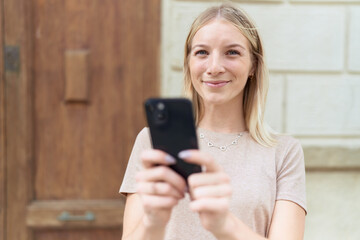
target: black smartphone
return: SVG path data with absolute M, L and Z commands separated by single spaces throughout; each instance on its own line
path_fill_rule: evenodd
M 177 160 L 176 164 L 169 166 L 175 171 L 185 178 L 194 173 L 201 172 L 201 166 L 194 164 L 188 163 L 179 158 L 178 157 L 178 153 L 183 150 L 192 149 L 198 149 L 197 135 L 194 120 L 192 104 L 188 99 L 182 98 L 151 98 L 145 101 L 145 110 L 151 137 L 153 148 L 161 150 L 171 155 Z

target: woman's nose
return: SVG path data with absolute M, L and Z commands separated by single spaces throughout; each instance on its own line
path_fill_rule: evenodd
M 210 55 L 208 64 L 207 73 L 209 75 L 217 75 L 224 72 L 225 70 L 221 57 L 222 56 L 218 56 L 220 55 L 215 53 L 211 55 Z

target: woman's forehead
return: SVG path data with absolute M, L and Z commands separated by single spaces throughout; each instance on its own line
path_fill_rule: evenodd
M 232 44 L 237 43 L 247 47 L 249 43 L 247 39 L 243 34 L 238 27 L 237 27 L 232 23 L 222 18 L 217 18 L 209 22 L 204 25 L 196 32 L 192 41 L 192 45 L 199 44 L 215 43 L 224 44 Z

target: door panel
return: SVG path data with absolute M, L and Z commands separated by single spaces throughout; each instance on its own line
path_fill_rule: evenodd
M 47 201 L 36 201 L 28 206 L 27 219 L 27 226 L 28 226 L 34 229 L 40 229 L 49 228 L 54 229 L 89 228 L 117 228 L 122 225 L 122 219 L 124 207 L 124 202 L 116 200 L 49 200 Z
M 19 189 L 21 193 L 6 191 L 7 200 L 12 202 L 7 210 L 7 239 L 120 239 L 124 201 L 118 192 L 136 134 L 145 124 L 142 106 L 144 99 L 158 94 L 160 30 L 160 0 L 15 0 L 17 5 L 11 0 L 3 0 L 11 15 L 5 16 L 5 23 L 14 21 L 13 27 L 21 29 L 17 31 L 11 30 L 4 31 L 6 36 L 20 46 L 22 53 L 22 64 L 20 74 L 9 73 L 5 77 L 6 82 L 5 86 L 7 106 L 6 128 L 9 136 L 18 129 L 25 132 L 25 139 L 18 135 L 13 139 L 7 138 L 7 148 L 10 153 L 7 158 L 7 189 Z M 25 224 L 18 234 L 12 226 Z M 23 16 L 23 21 L 15 20 L 15 14 Z M 25 216 L 27 221 L 16 221 Z M 28 181 L 19 188 L 23 181 Z M 22 31 L 27 34 L 17 34 Z
M 35 233 L 35 239 L 40 240 L 47 240 L 54 239 L 54 236 L 56 236 L 56 239 L 77 240 L 99 240 L 105 239 L 103 240 L 112 239 L 119 239 L 119 236 L 121 236 L 121 231 L 119 230 L 114 229 L 108 230 L 100 230 L 102 229 L 92 230 L 76 229 L 74 230 L 42 230 Z
M 33 4 L 34 15 L 38 17 L 35 21 L 36 38 L 34 42 L 35 78 L 34 76 L 35 136 L 36 171 L 35 180 L 36 198 L 40 200 L 57 199 L 83 199 L 118 198 L 117 190 L 126 165 L 125 159 L 129 154 L 129 145 L 135 134 L 144 123 L 142 115 L 142 102 L 144 98 L 157 92 L 156 68 L 145 71 L 146 65 L 158 54 L 152 50 L 152 55 L 145 55 L 151 48 L 145 44 L 143 36 L 147 34 L 144 30 L 146 7 L 157 5 L 148 1 L 106 1 L 102 0 L 92 1 L 37 1 Z M 89 101 L 66 101 L 66 52 L 71 51 L 88 51 L 89 64 L 84 75 L 88 76 Z M 130 11 L 135 5 L 137 10 Z M 145 76 L 149 71 L 151 76 Z
M 117 22 L 112 11 L 118 10 L 109 3 L 116 5 L 116 1 L 71 1 L 35 1 L 33 7 L 35 15 L 40 17 L 34 22 L 38 36 L 35 40 L 35 76 L 34 81 L 35 93 L 35 137 L 36 171 L 35 180 L 36 198 L 40 200 L 57 199 L 70 199 L 115 198 L 119 195 L 116 193 L 124 166 L 118 163 L 121 156 L 125 156 L 125 148 L 121 146 L 126 129 L 120 125 L 126 125 L 118 115 L 127 110 L 122 101 L 123 88 L 126 83 L 123 79 L 123 71 L 117 71 L 125 67 L 119 62 L 120 56 L 111 51 L 111 47 L 115 46 L 114 35 L 118 33 L 111 26 Z M 89 102 L 75 101 L 65 101 L 66 95 L 66 53 L 71 50 L 78 51 L 84 49 L 89 52 L 89 66 L 86 70 L 96 73 L 83 73 L 89 76 Z M 97 13 L 106 11 L 110 13 L 102 15 Z M 143 81 L 139 75 L 137 81 Z M 127 100 L 131 105 L 131 97 Z M 102 21 L 104 24 L 95 24 Z

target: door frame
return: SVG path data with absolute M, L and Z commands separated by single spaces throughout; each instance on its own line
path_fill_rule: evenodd
M 4 117 L 5 109 L 5 100 L 4 81 L 5 77 L 4 76 L 3 45 L 4 34 L 3 27 L 4 17 L 3 4 L 3 0 L 0 0 L 0 17 L 1 15 L 0 22 L 0 60 L 0 240 L 4 240 L 6 231 L 5 230 L 5 212 L 6 208 L 5 193 L 5 154 L 5 121 Z
M 33 79 L 32 68 L 32 30 L 31 26 L 32 20 L 31 1 L 23 0 L 1 0 L 2 22 L 2 48 L 4 61 L 8 60 L 4 49 L 7 47 L 17 47 L 19 50 L 19 66 L 17 70 L 7 68 L 2 64 L 3 69 L 1 79 L 1 92 L 3 93 L 1 111 L 1 146 L 4 150 L 2 154 L 0 163 L 3 168 L 0 174 L 4 181 L 1 191 L 5 193 L 2 200 L 3 208 L 7 212 L 2 212 L 3 226 L 4 231 L 3 240 L 11 239 L 28 240 L 32 240 L 33 236 L 32 231 L 27 227 L 26 222 L 27 205 L 31 202 L 34 196 L 33 181 L 33 145 L 32 86 Z

